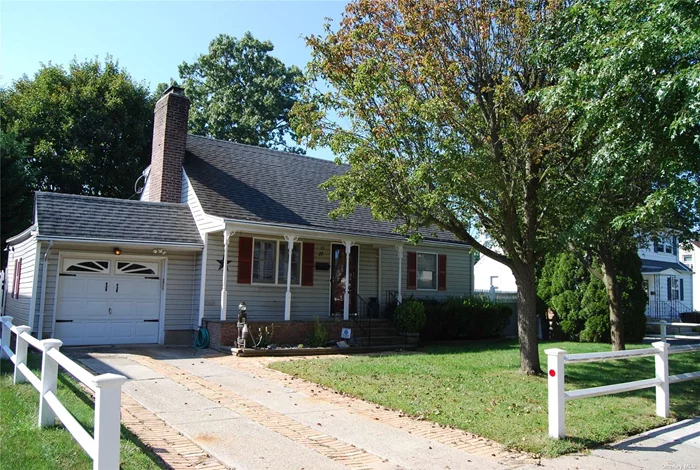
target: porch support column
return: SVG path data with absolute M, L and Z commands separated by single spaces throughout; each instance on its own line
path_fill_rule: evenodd
M 285 300 L 285 321 L 289 321 L 291 318 L 291 284 L 292 262 L 292 256 L 294 244 L 299 238 L 288 234 L 284 236 L 284 237 L 287 242 L 288 259 L 287 264 L 287 286 Z
M 223 233 L 224 251 L 223 255 L 222 282 L 221 300 L 220 313 L 220 321 L 226 321 L 227 317 L 227 276 L 228 254 L 229 241 L 232 231 L 226 229 Z
M 349 282 L 350 280 L 350 266 L 351 250 L 354 242 L 350 240 L 344 240 L 343 243 L 345 247 L 346 264 L 345 275 L 345 281 L 344 304 L 344 309 L 343 316 L 344 320 L 349 320 L 350 306 Z
M 398 281 L 397 298 L 398 302 L 402 302 L 402 272 L 403 250 L 403 245 L 396 245 L 395 247 L 397 251 L 398 257 Z

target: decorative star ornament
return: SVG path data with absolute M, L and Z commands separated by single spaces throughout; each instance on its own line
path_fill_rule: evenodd
M 223 268 L 224 261 L 223 258 L 220 260 L 215 260 L 219 263 L 219 267 L 218 270 L 222 270 Z M 227 272 L 228 270 L 228 263 L 229 265 L 232 261 L 230 260 L 227 260 Z

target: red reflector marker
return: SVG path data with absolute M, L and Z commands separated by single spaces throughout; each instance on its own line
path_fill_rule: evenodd
M 556 373 L 555 370 L 551 369 L 550 371 L 549 369 L 549 374 L 551 377 L 555 377 Z

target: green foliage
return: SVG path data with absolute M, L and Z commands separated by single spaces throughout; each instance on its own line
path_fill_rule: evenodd
M 31 78 L 24 76 L 7 88 L 0 91 L 0 128 L 7 137 L 3 137 L 3 147 L 10 146 L 11 150 L 7 161 L 3 152 L 3 242 L 6 234 L 13 234 L 25 229 L 32 216 L 31 205 L 21 198 L 29 191 L 36 190 L 126 198 L 133 196 L 135 181 L 150 161 L 154 102 L 146 85 L 134 81 L 124 69 L 108 55 L 103 64 L 96 59 L 83 62 L 73 61 L 66 69 L 51 64 L 45 65 Z M 21 182 L 23 187 L 14 193 L 19 199 L 5 197 L 5 192 Z M 9 144 L 7 139 L 14 139 L 23 145 Z M 5 221 L 6 210 L 13 220 Z
M 33 197 L 31 189 L 36 186 L 36 178 L 34 169 L 30 166 L 25 143 L 18 140 L 15 133 L 6 133 L 0 129 L 0 151 L 2 183 L 0 187 L 0 199 L 1 203 L 0 216 L 0 235 L 2 242 L 2 260 L 0 266 L 5 266 L 7 253 L 5 252 L 6 240 L 31 224 L 32 220 Z
M 547 259 L 538 283 L 538 295 L 556 312 L 558 324 L 566 338 L 576 341 L 589 342 L 611 342 L 611 329 L 608 296 L 602 281 L 588 272 L 572 253 L 563 253 Z M 622 317 L 627 341 L 640 342 L 644 335 L 646 326 L 645 308 L 647 299 L 641 274 L 641 262 L 636 252 L 630 252 L 616 264 L 622 269 L 618 279 L 622 293 Z
M 253 344 L 255 348 L 265 348 L 272 343 L 274 332 L 274 323 L 270 327 L 266 326 L 264 328 L 260 327 L 258 329 L 257 334 L 254 334 L 251 330 L 250 334 Z
M 450 297 L 444 300 L 432 299 L 421 299 L 420 302 L 424 305 L 427 320 L 424 327 L 421 331 L 421 339 L 428 340 L 479 339 L 496 337 L 501 335 L 504 329 L 508 324 L 513 313 L 512 306 L 505 304 L 492 302 L 486 297 L 479 296 L 475 297 Z
M 409 299 L 409 300 L 403 302 L 396 307 L 393 314 L 393 321 L 395 325 L 401 332 L 408 333 L 417 333 L 421 331 L 426 322 L 425 306 L 418 300 Z
M 328 341 L 328 332 L 325 323 L 321 322 L 318 317 L 314 317 L 314 327 L 307 337 L 306 345 L 313 348 L 320 347 L 325 347 Z
M 189 117 L 189 128 L 192 133 L 246 144 L 281 149 L 303 154 L 303 149 L 287 143 L 295 138 L 289 126 L 289 112 L 297 97 L 301 72 L 296 66 L 289 67 L 269 53 L 274 49 L 270 41 L 260 41 L 247 32 L 240 40 L 224 34 L 219 35 L 210 43 L 208 53 L 201 55 L 191 64 L 184 62 L 178 67 L 181 81 L 192 104 Z

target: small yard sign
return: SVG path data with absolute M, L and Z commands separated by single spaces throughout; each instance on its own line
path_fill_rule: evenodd
M 341 338 L 344 339 L 351 339 L 351 329 L 349 328 L 342 328 L 341 334 Z

